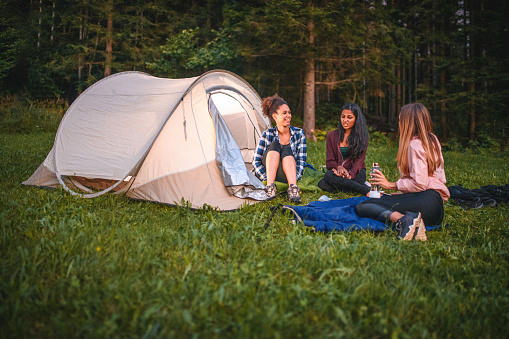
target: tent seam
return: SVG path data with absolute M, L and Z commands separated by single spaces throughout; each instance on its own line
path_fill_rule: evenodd
M 213 181 L 212 178 L 209 167 L 209 162 L 207 162 L 206 156 L 202 145 L 202 141 L 200 135 L 200 133 L 197 133 L 197 135 L 202 153 L 205 163 L 211 184 L 215 194 L 217 195 L 217 192 Z M 198 131 L 198 128 L 196 118 L 194 111 L 193 105 L 191 105 L 191 113 L 193 117 L 193 122 L 194 120 L 196 130 Z M 190 94 L 191 98 L 191 102 L 193 102 L 193 93 L 191 90 Z M 208 94 L 204 87 L 202 82 L 202 86 L 205 94 L 207 96 Z M 208 99 L 207 102 L 207 110 L 209 110 L 208 107 Z

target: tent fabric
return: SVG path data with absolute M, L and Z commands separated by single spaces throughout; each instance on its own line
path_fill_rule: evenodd
M 250 161 L 263 130 L 269 128 L 269 120 L 261 114 L 261 99 L 254 89 L 242 78 L 227 71 L 215 70 L 198 77 L 182 79 L 167 79 L 154 77 L 140 72 L 122 72 L 105 78 L 91 86 L 74 101 L 64 116 L 55 137 L 55 144 L 39 169 L 22 184 L 55 187 L 59 185 L 76 194 L 66 183 L 70 181 L 84 183 L 102 179 L 120 187 L 132 177 L 125 194 L 134 198 L 179 205 L 182 201 L 190 202 L 193 208 L 201 208 L 204 204 L 221 209 L 234 209 L 249 203 L 264 199 L 263 184 L 255 177 L 247 174 L 246 162 Z M 231 103 L 220 103 L 226 97 L 231 98 Z M 96 196 L 103 192 L 97 192 L 83 197 Z M 73 176 L 85 180 L 72 180 Z M 231 178 L 240 179 L 230 183 Z
M 209 111 L 213 119 L 216 132 L 216 162 L 221 172 L 224 184 L 230 193 L 240 198 L 250 198 L 258 200 L 266 200 L 267 196 L 264 190 L 265 187 L 259 179 L 250 171 L 246 168 L 241 151 L 222 116 L 212 100 L 209 100 Z M 239 186 L 251 186 L 256 189 L 239 189 Z

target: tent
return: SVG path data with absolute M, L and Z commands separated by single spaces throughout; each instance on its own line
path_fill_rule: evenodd
M 228 71 L 214 70 L 197 77 L 180 79 L 157 78 L 141 72 L 121 72 L 105 78 L 92 85 L 75 100 L 64 115 L 56 134 L 54 145 L 44 161 L 30 178 L 22 183 L 26 185 L 53 187 L 61 186 L 72 194 L 90 198 L 109 192 L 124 193 L 131 198 L 178 205 L 184 202 L 197 209 L 206 205 L 223 210 L 232 210 L 248 204 L 267 199 L 263 184 L 250 172 L 252 156 L 263 131 L 269 127 L 269 121 L 261 112 L 261 99 L 254 89 L 242 78 Z

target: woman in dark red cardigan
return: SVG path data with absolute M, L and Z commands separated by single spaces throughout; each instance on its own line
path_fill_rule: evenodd
M 318 187 L 324 191 L 333 193 L 340 192 L 354 192 L 366 195 L 370 190 L 370 186 L 366 185 L 365 158 L 369 140 L 365 118 L 357 104 L 349 103 L 342 107 L 340 121 L 338 129 L 328 133 L 326 143 L 326 167 L 328 171 L 325 173 L 324 178 L 318 183 Z

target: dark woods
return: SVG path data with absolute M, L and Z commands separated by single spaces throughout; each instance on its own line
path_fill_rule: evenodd
M 411 101 L 422 101 L 431 111 L 437 133 L 443 141 L 506 143 L 509 117 L 506 111 L 509 101 L 509 25 L 506 19 L 509 14 L 509 2 L 489 0 L 399 1 L 307 0 L 231 1 L 225 0 L 163 1 L 73 0 L 5 0 L 0 3 L 0 94 L 3 98 L 22 98 L 30 103 L 52 100 L 71 102 L 89 86 L 107 75 L 123 71 L 136 70 L 163 77 L 191 77 L 216 68 L 228 69 L 244 77 L 263 97 L 278 92 L 287 99 L 309 138 L 314 139 L 314 128 L 329 129 L 337 124 L 338 110 L 345 102 L 356 102 L 361 106 L 372 129 L 384 131 L 397 130 L 398 108 Z

